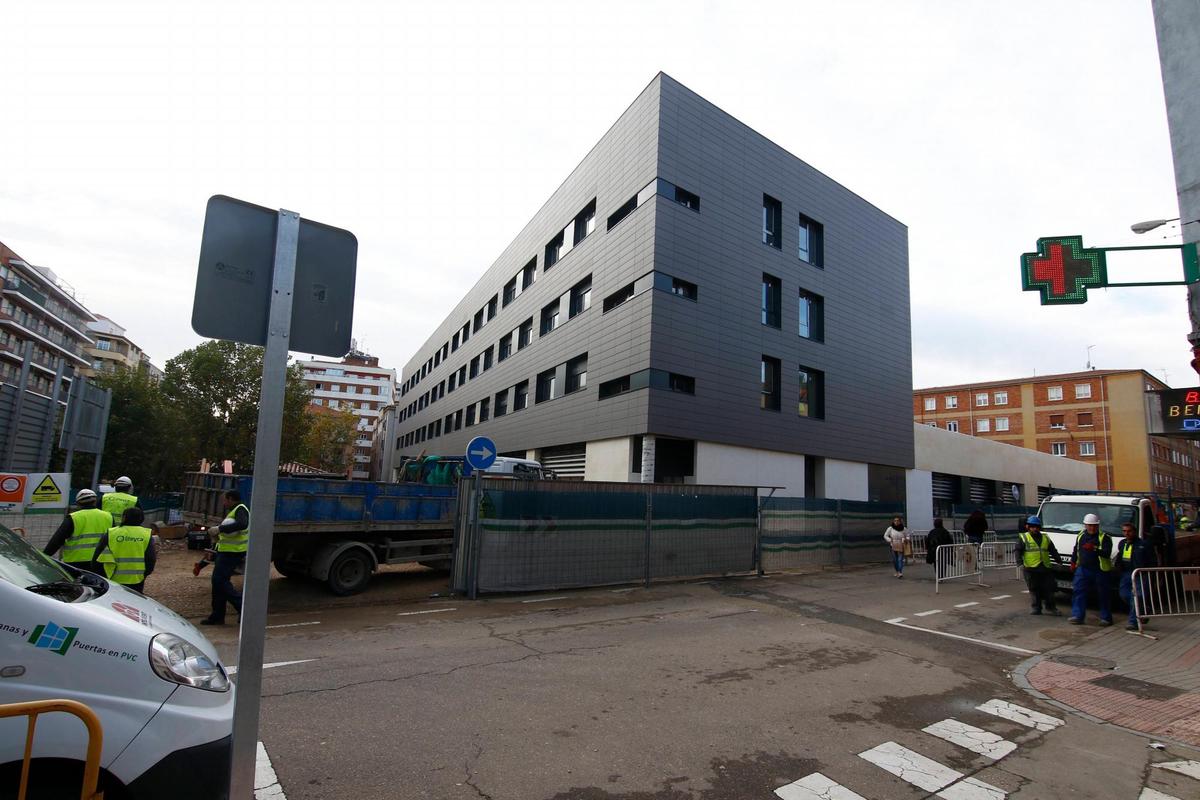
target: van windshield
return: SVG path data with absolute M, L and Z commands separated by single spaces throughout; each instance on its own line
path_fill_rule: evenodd
M 32 546 L 8 528 L 0 525 L 0 578 L 22 588 L 64 582 L 76 584 L 74 576 L 55 561 Z
M 1076 533 L 1084 531 L 1083 519 L 1086 514 L 1095 514 L 1099 517 L 1101 531 L 1111 534 L 1119 533 L 1122 524 L 1129 522 L 1137 526 L 1136 505 L 1126 505 L 1062 502 L 1047 502 L 1042 505 L 1039 516 L 1042 518 L 1043 530 L 1062 531 Z

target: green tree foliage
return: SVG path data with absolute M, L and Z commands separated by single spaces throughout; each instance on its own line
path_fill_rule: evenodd
M 345 473 L 349 470 L 353 455 L 354 441 L 357 435 L 358 417 L 350 411 L 344 410 L 339 411 L 320 409 L 309 407 L 310 424 L 304 439 L 304 446 L 299 460 L 306 464 L 317 467 L 324 471 L 334 473 Z

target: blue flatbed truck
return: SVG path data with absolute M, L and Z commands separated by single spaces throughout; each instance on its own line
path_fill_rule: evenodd
M 380 564 L 415 563 L 448 571 L 452 564 L 455 522 L 458 508 L 458 481 L 464 466 L 442 458 L 442 473 L 431 477 L 429 467 L 409 481 L 392 483 L 286 476 L 278 479 L 272 558 L 276 570 L 288 578 L 311 578 L 326 584 L 335 595 L 350 595 L 363 591 Z M 195 472 L 186 474 L 183 519 L 191 525 L 217 526 L 224 516 L 222 497 L 226 490 L 236 489 L 248 506 L 253 493 L 253 480 L 250 476 Z

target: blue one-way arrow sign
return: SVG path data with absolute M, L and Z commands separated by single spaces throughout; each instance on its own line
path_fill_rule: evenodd
M 483 436 L 477 436 L 468 443 L 465 456 L 468 464 L 474 469 L 482 471 L 486 470 L 494 463 L 496 456 L 496 446 L 492 440 Z

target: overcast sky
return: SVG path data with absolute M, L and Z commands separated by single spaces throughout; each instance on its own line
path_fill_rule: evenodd
M 398 370 L 660 69 L 909 226 L 914 380 L 916 387 L 1084 369 L 1089 345 L 1098 368 L 1144 368 L 1177 386 L 1199 382 L 1190 368 L 1184 288 L 1095 291 L 1083 307 L 1043 307 L 1020 287 L 1019 258 L 1040 236 L 1078 233 L 1091 246 L 1179 243 L 1179 236 L 1132 235 L 1131 222 L 1178 215 L 1153 21 L 1148 0 L 956 2 L 606 2 L 242 3 L 6 3 L 1 11 L 0 239 L 29 261 L 55 270 L 92 310 L 114 318 L 158 364 L 201 341 L 189 327 L 205 201 L 218 192 L 350 229 L 360 240 L 354 333 L 361 345 Z

